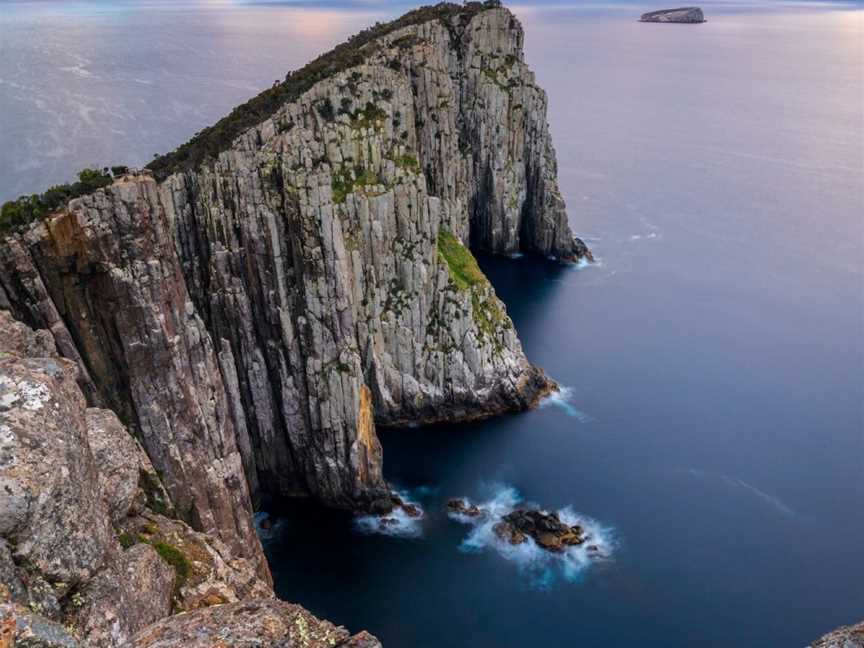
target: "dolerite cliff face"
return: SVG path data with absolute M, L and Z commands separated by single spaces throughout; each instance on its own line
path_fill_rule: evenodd
M 509 11 L 493 5 L 441 8 L 437 19 L 401 26 L 362 46 L 362 60 L 324 78 L 237 137 L 217 156 L 157 179 L 148 173 L 131 173 L 6 240 L 0 247 L 0 298 L 23 322 L 51 331 L 61 354 L 80 365 L 80 384 L 92 405 L 112 408 L 139 437 L 181 517 L 195 528 L 220 538 L 234 554 L 261 562 L 261 551 L 251 523 L 252 502 L 258 495 L 310 495 L 332 505 L 364 507 L 387 492 L 375 424 L 466 420 L 530 407 L 555 386 L 526 359 L 507 313 L 466 247 L 504 254 L 522 251 L 574 262 L 591 254 L 571 232 L 556 179 L 557 169 L 546 117 L 546 97 L 523 60 L 521 25 Z

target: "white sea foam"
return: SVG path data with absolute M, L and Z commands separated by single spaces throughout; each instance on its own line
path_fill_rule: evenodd
M 652 240 L 660 237 L 657 232 L 651 232 L 646 234 L 637 234 L 629 236 L 629 240 L 634 241 L 646 239 L 644 240 Z
M 738 489 L 742 489 L 760 500 L 764 503 L 783 515 L 789 517 L 796 517 L 799 513 L 778 497 L 764 491 L 750 483 L 738 478 L 723 474 L 717 475 L 692 467 L 685 470 L 686 473 L 695 478 L 701 479 L 705 478 L 718 479 L 728 486 Z
M 366 534 L 380 534 L 394 537 L 411 538 L 420 538 L 423 533 L 422 523 L 424 512 L 417 502 L 413 500 L 411 494 L 406 491 L 398 491 L 398 495 L 406 505 L 412 505 L 420 511 L 420 517 L 413 517 L 409 515 L 401 508 L 397 507 L 390 513 L 386 515 L 366 515 L 358 516 L 354 522 L 355 528 L 360 532 Z
M 541 409 L 552 405 L 562 409 L 567 415 L 577 419 L 580 423 L 590 423 L 596 420 L 593 416 L 577 408 L 573 403 L 574 398 L 572 389 L 562 385 L 559 390 L 549 395 L 542 400 L 540 404 Z
M 68 66 L 58 68 L 62 71 L 72 74 L 81 78 L 98 78 L 98 76 L 94 74 L 82 66 L 78 65 L 74 66 Z
M 518 491 L 511 486 L 500 484 L 492 487 L 492 499 L 477 505 L 483 511 L 481 516 L 474 517 L 452 512 L 448 514 L 451 519 L 471 527 L 470 531 L 459 547 L 461 552 L 468 553 L 478 553 L 491 549 L 507 560 L 516 563 L 521 574 L 527 578 L 529 586 L 534 589 L 549 589 L 560 579 L 572 582 L 578 581 L 589 566 L 598 562 L 611 560 L 615 547 L 613 532 L 591 518 L 575 512 L 570 506 L 557 511 L 561 521 L 569 525 L 578 525 L 585 531 L 585 543 L 569 547 L 561 553 L 552 553 L 541 548 L 530 538 L 518 545 L 513 545 L 497 536 L 493 528 L 502 518 L 516 509 L 523 501 Z
M 796 512 L 779 498 L 766 492 L 751 484 L 740 479 L 730 477 L 726 475 L 722 475 L 723 481 L 731 486 L 742 488 L 749 492 L 785 516 L 792 517 L 796 516 Z
M 265 544 L 279 537 L 284 523 L 284 518 L 271 518 L 267 512 L 260 511 L 254 514 L 254 525 L 258 536 L 262 543 Z

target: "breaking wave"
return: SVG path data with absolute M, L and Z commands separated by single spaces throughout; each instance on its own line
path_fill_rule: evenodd
M 411 516 L 402 507 L 397 507 L 387 515 L 375 515 L 371 514 L 359 516 L 354 520 L 354 526 L 360 532 L 366 534 L 379 534 L 393 537 L 408 538 L 420 538 L 423 534 L 422 521 L 425 515 L 422 508 L 412 497 L 408 491 L 396 491 L 404 504 L 413 506 L 420 512 L 420 516 Z
M 541 409 L 550 406 L 555 406 L 563 410 L 567 415 L 577 419 L 581 423 L 590 423 L 597 420 L 589 414 L 577 408 L 573 403 L 573 389 L 562 385 L 559 390 L 549 395 L 541 401 L 540 405 Z
M 285 521 L 282 518 L 270 516 L 267 512 L 261 511 L 255 513 L 254 518 L 254 525 L 258 536 L 263 545 L 280 537 L 281 531 Z
M 497 536 L 493 528 L 505 516 L 524 504 L 521 494 L 511 486 L 500 484 L 492 487 L 493 494 L 490 500 L 476 504 L 484 514 L 475 517 L 453 512 L 447 513 L 451 519 L 471 527 L 459 548 L 463 553 L 478 553 L 488 550 L 493 550 L 502 557 L 515 563 L 520 571 L 528 580 L 528 585 L 533 589 L 548 589 L 561 579 L 570 582 L 577 582 L 592 564 L 611 560 L 616 544 L 612 530 L 589 517 L 578 513 L 568 506 L 557 511 L 561 521 L 571 526 L 579 525 L 585 533 L 585 542 L 580 545 L 572 546 L 560 553 L 552 553 L 541 548 L 530 538 L 518 545 L 513 545 Z

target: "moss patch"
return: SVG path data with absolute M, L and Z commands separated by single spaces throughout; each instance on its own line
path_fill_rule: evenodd
M 408 170 L 415 173 L 419 172 L 420 168 L 420 164 L 416 157 L 412 155 L 406 154 L 396 158 L 395 162 L 397 167 Z
M 353 170 L 344 166 L 333 173 L 331 181 L 332 198 L 334 203 L 341 203 L 345 202 L 347 195 L 351 193 L 357 188 L 367 186 L 380 184 L 380 180 L 377 175 L 371 170 L 361 166 L 357 166 Z
M 480 269 L 475 258 L 468 248 L 463 245 L 451 232 L 443 228 L 438 231 L 438 250 L 440 258 L 447 264 L 451 280 L 461 290 L 467 290 L 476 285 L 487 285 L 488 281 Z
M 497 335 L 502 331 L 512 327 L 512 323 L 496 301 L 489 296 L 482 297 L 477 290 L 472 295 L 472 308 L 473 316 L 481 335 L 495 344 L 496 349 L 500 349 L 500 343 Z
M 352 128 L 369 128 L 371 127 L 378 128 L 382 122 L 386 119 L 388 113 L 371 102 L 367 102 L 365 107 L 357 111 L 350 115 Z
M 163 541 L 153 541 L 151 545 L 161 557 L 165 561 L 174 568 L 176 574 L 175 585 L 175 595 L 179 594 L 180 589 L 184 586 L 192 572 L 192 567 L 191 563 L 182 551 L 176 547 Z

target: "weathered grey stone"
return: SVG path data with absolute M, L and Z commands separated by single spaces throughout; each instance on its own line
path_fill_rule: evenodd
M 13 560 L 11 552 L 6 542 L 0 538 L 0 603 L 5 603 L 14 602 L 26 605 L 28 601 L 26 587 Z
M 68 587 L 85 582 L 99 569 L 116 545 L 98 485 L 98 477 L 87 440 L 83 396 L 76 382 L 77 368 L 73 362 L 59 358 L 24 358 L 8 354 L 0 355 L 0 492 L 0 535 L 9 545 L 16 563 L 24 563 L 50 581 Z
M 13 604 L 0 604 L 0 648 L 88 648 L 79 643 L 78 639 L 62 625 L 52 621 L 21 606 Z M 12 643 L 4 644 L 8 637 L 13 637 Z
M 54 339 L 50 332 L 46 330 L 34 331 L 21 322 L 16 321 L 9 311 L 0 310 L 0 332 L 3 336 L 0 340 L 0 351 L 23 357 L 40 358 L 54 358 L 58 357 Z
M 228 648 L 380 648 L 381 644 L 367 632 L 352 636 L 343 628 L 318 619 L 299 606 L 272 600 L 263 600 L 214 606 L 170 617 L 150 626 L 135 636 L 127 648 L 212 648 L 219 645 Z
M 255 561 L 234 555 L 224 543 L 217 538 L 193 530 L 185 523 L 147 511 L 141 515 L 128 518 L 122 524 L 122 531 L 129 541 L 149 544 L 158 548 L 165 548 L 175 556 L 180 564 L 176 565 L 178 576 L 173 598 L 173 610 L 184 611 L 218 604 L 235 602 L 251 598 L 258 599 L 273 598 L 273 591 L 269 581 L 260 578 Z
M 825 635 L 812 643 L 810 648 L 864 648 L 864 621 L 857 624 L 847 626 L 843 626 Z
M 124 551 L 117 560 L 102 571 L 83 589 L 71 595 L 69 620 L 93 648 L 114 648 L 122 645 L 136 632 L 170 614 L 172 607 L 172 594 L 175 582 L 175 570 L 148 544 L 138 544 Z
M 146 454 L 113 412 L 105 409 L 88 408 L 85 413 L 88 440 L 98 471 L 100 489 L 108 507 L 112 522 L 116 525 L 131 512 L 140 513 L 146 501 L 156 499 L 167 509 L 167 496 L 161 489 L 161 483 Z M 146 482 L 144 489 L 141 482 Z

